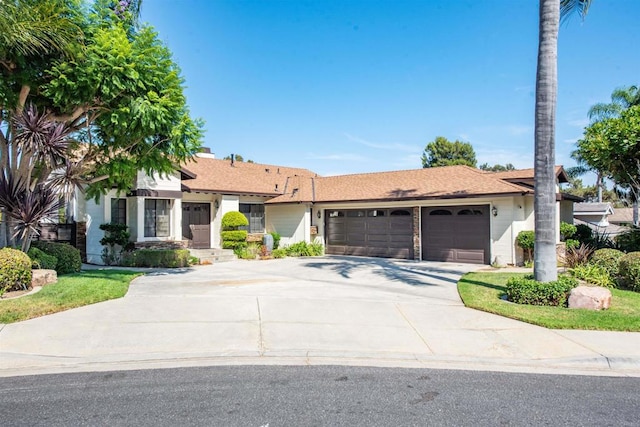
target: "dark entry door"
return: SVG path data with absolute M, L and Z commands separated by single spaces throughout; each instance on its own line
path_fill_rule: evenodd
M 484 204 L 479 206 L 450 206 L 422 208 L 422 243 L 423 247 L 422 260 L 489 264 L 490 250 L 490 237 L 489 206 Z
M 182 203 L 182 227 L 183 239 L 190 241 L 189 247 L 196 249 L 203 249 L 210 248 L 210 226 L 211 221 L 210 216 L 210 203 Z

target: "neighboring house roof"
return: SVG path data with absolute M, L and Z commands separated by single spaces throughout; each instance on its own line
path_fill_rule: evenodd
M 613 224 L 633 224 L 633 208 L 615 208 L 613 214 L 608 217 L 609 222 Z
M 524 195 L 532 193 L 531 189 L 505 181 L 494 175 L 466 166 L 442 167 L 397 171 L 321 177 L 298 177 L 287 184 L 285 194 L 268 201 L 268 203 L 333 202 L 372 201 L 391 201 L 425 199 L 446 199 L 489 196 Z
M 512 181 L 521 181 L 519 180 L 529 181 L 534 180 L 534 171 L 533 167 L 528 169 L 522 169 L 506 171 L 495 172 L 487 171 L 485 173 L 491 174 L 505 180 Z M 564 169 L 561 165 L 557 165 L 559 166 L 555 166 L 556 177 L 558 178 L 559 183 L 564 183 L 569 182 L 569 178 Z
M 574 225 L 585 225 L 592 229 L 595 232 L 608 235 L 609 237 L 613 237 L 625 232 L 629 230 L 629 227 L 612 224 L 609 224 L 605 226 L 600 226 L 600 225 L 574 218 Z
M 289 177 L 299 176 L 314 177 L 315 173 L 306 169 L 242 162 L 202 157 L 197 157 L 192 161 L 186 163 L 181 171 L 183 176 L 182 185 L 183 191 L 192 192 L 212 192 L 226 194 L 245 194 L 269 196 L 277 196 L 284 193 L 285 185 Z
M 614 213 L 614 209 L 610 203 L 590 203 L 587 202 L 583 203 L 576 203 L 573 208 L 574 216 L 595 215 L 611 215 Z

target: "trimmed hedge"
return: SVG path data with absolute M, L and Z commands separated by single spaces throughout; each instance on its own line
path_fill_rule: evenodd
M 590 262 L 591 263 L 599 266 L 606 270 L 609 275 L 614 278 L 618 275 L 620 259 L 624 256 L 623 252 L 615 249 L 603 248 L 604 249 L 599 249 L 594 252 L 591 257 Z
M 640 291 L 640 252 L 631 252 L 620 258 L 619 264 L 618 279 L 621 286 L 633 291 Z
M 224 230 L 234 230 L 242 226 L 246 226 L 249 224 L 247 219 L 244 214 L 237 211 L 231 211 L 226 213 L 223 217 L 221 221 L 221 225 Z
M 545 283 L 539 282 L 528 276 L 525 277 L 511 277 L 506 284 L 506 293 L 508 301 L 520 304 L 538 305 L 547 306 L 566 306 L 570 291 L 579 284 L 576 279 L 566 276 L 561 276 L 557 281 Z
M 123 254 L 122 265 L 137 267 L 172 268 L 186 267 L 190 265 L 190 252 L 186 249 L 140 249 L 130 253 Z
M 39 269 L 48 269 L 55 270 L 57 265 L 58 260 L 55 256 L 47 254 L 41 250 L 35 247 L 31 247 L 27 254 L 31 258 L 32 262 L 32 268 Z
M 40 241 L 34 241 L 31 246 L 39 249 L 48 255 L 54 256 L 57 260 L 56 271 L 58 275 L 68 274 L 78 272 L 81 270 L 82 263 L 80 251 L 67 243 L 48 242 Z
M 6 291 L 15 290 L 28 289 L 31 284 L 32 274 L 31 260 L 27 254 L 19 250 L 6 247 L 0 250 L 0 296 Z

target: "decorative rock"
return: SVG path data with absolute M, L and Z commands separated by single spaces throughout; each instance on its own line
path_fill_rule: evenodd
M 55 270 L 43 269 L 32 269 L 32 281 L 31 286 L 33 287 L 40 286 L 44 286 L 48 284 L 57 283 L 57 274 Z
M 608 309 L 611 302 L 611 292 L 609 289 L 602 287 L 579 286 L 571 290 L 568 303 L 569 308 L 580 308 L 594 310 Z

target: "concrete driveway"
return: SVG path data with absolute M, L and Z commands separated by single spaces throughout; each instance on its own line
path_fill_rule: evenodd
M 481 267 L 472 265 L 333 256 L 316 258 L 292 258 L 259 262 L 238 261 L 178 270 L 155 271 L 135 280 L 125 297 L 40 318 L 0 327 L 0 376 L 47 372 L 225 364 L 347 364 L 378 366 L 435 367 L 516 371 L 588 373 L 612 375 L 640 375 L 640 334 L 555 331 L 465 308 L 457 294 L 456 283 L 461 275 Z

